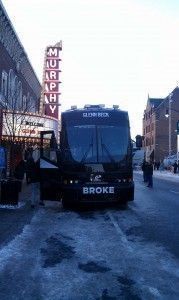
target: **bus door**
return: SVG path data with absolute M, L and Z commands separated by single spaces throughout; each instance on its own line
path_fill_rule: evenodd
M 45 200 L 60 201 L 61 197 L 61 175 L 59 166 L 58 149 L 56 140 L 55 135 L 53 131 L 43 131 L 40 133 L 41 141 L 40 166 L 40 198 L 41 200 Z

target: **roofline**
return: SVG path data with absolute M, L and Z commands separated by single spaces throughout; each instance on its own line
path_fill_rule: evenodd
M 77 112 L 82 112 L 82 111 L 86 112 L 89 111 L 87 112 L 95 111 L 93 112 L 98 111 L 111 111 L 126 113 L 128 114 L 128 111 L 119 109 L 116 109 L 112 107 L 95 108 L 90 108 L 92 109 L 88 108 L 88 109 L 83 107 L 81 108 L 71 109 L 67 109 L 61 112 L 62 113 Z
M 4 6 L 1 0 L 0 0 L 0 4 L 2 7 L 5 15 L 9 22 L 11 27 L 12 27 L 12 31 L 13 30 L 16 37 L 27 59 L 34 73 L 34 74 L 36 77 L 40 85 L 41 87 L 42 85 L 42 84 L 39 79 L 33 67 L 32 68 L 32 63 L 31 63 L 27 53 L 25 50 L 25 49 L 21 42 L 15 29 L 10 19 Z
M 166 96 L 156 109 L 158 109 L 161 104 L 163 104 L 163 102 L 166 102 L 168 100 L 169 95 L 175 91 L 175 89 L 179 89 L 179 87 L 177 85 L 168 95 L 168 96 Z

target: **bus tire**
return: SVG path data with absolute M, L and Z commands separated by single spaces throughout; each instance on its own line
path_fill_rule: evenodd
M 62 199 L 62 204 L 64 209 L 70 209 L 72 207 L 72 203 L 69 201 L 64 197 Z

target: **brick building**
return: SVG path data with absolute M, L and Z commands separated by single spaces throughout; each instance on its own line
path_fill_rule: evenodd
M 45 116 L 43 110 L 40 110 L 43 106 L 41 99 L 42 87 L 36 75 L 23 46 L 20 41 L 16 32 L 1 1 L 0 2 L 0 143 L 6 147 L 10 164 L 14 158 L 14 151 L 12 155 L 12 147 L 18 149 L 18 153 L 22 155 L 22 151 L 27 144 L 31 146 L 40 142 L 40 131 L 45 130 L 53 130 L 58 133 L 58 120 L 49 116 Z
M 164 159 L 164 157 L 168 156 L 169 152 L 169 118 L 166 118 L 166 111 L 169 112 L 169 101 L 171 101 L 171 154 L 176 154 L 177 150 L 177 140 L 176 125 L 179 118 L 179 88 L 177 87 L 172 91 L 173 92 L 164 99 L 148 98 L 146 109 L 144 110 L 143 125 L 143 135 L 144 139 L 143 142 L 143 146 L 145 153 L 146 159 L 151 159 L 154 161 L 159 161 Z
M 27 55 L 17 35 L 1 1 L 0 2 L 0 52 L 1 56 L 0 63 L 0 103 L 2 107 L 10 110 L 15 107 L 18 110 L 24 110 L 27 106 L 27 111 L 32 112 L 38 112 L 39 108 L 39 102 L 41 90 L 41 85 L 31 65 Z
M 17 136 L 18 140 L 27 139 L 32 142 L 39 136 L 38 131 L 52 129 L 57 130 L 58 121 L 53 118 L 44 115 L 43 109 L 41 112 L 39 107 L 42 107 L 41 98 L 42 87 L 29 60 L 24 48 L 19 39 L 3 5 L 0 0 L 0 78 L 0 111 L 3 110 L 3 120 L 1 123 L 0 133 L 2 133 L 1 139 L 6 140 L 10 139 L 12 135 L 12 124 L 14 120 L 16 123 L 17 130 L 14 129 L 15 136 Z M 42 125 L 39 128 L 38 124 Z

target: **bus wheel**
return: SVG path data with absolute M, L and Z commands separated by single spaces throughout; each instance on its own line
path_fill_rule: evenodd
M 70 209 L 71 208 L 71 204 L 64 196 L 62 199 L 62 204 L 64 209 Z
M 118 202 L 118 208 L 122 209 L 126 209 L 128 206 L 128 201 L 126 200 L 121 200 L 123 201 Z

